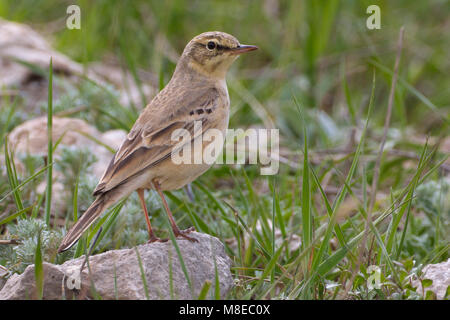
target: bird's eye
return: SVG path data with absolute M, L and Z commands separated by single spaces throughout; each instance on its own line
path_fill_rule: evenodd
M 207 47 L 210 51 L 211 50 L 215 49 L 216 45 L 216 43 L 212 41 L 210 41 L 207 43 Z

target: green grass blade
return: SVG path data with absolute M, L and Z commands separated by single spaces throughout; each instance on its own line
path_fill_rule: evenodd
M 11 153 L 11 158 L 8 148 L 8 140 L 9 139 L 5 138 L 4 150 L 5 154 L 5 164 L 9 183 L 12 191 L 7 194 L 13 194 L 14 199 L 16 206 L 18 210 L 23 210 L 24 208 L 18 186 L 18 181 L 16 173 L 14 167 L 14 157 Z M 3 200 L 8 196 L 6 196 L 1 199 Z
M 125 200 L 120 201 L 115 207 L 102 217 L 89 234 L 87 240 L 89 244 L 96 235 L 100 228 L 103 227 L 102 231 L 99 236 L 92 249 L 92 252 L 96 248 L 104 237 L 109 231 L 112 227 L 116 220 L 125 202 Z
M 173 279 L 173 271 L 172 254 L 172 250 L 169 249 L 168 251 L 169 265 L 169 285 L 170 297 L 173 301 L 175 298 L 174 286 Z
M 309 247 L 312 241 L 312 232 L 313 218 L 311 210 L 311 196 L 310 179 L 310 175 L 308 155 L 308 142 L 307 137 L 306 122 L 300 105 L 297 100 L 293 94 L 294 101 L 301 118 L 303 125 L 304 144 L 303 159 L 303 166 L 302 189 L 301 204 L 302 222 L 302 244 L 303 248 Z M 309 269 L 307 260 L 306 259 L 303 266 L 306 273 Z M 311 256 L 313 253 L 311 250 Z
M 417 98 L 427 107 L 444 121 L 448 124 L 450 124 L 450 118 L 446 117 L 440 113 L 440 109 L 434 104 L 425 96 L 415 88 L 406 81 L 400 76 L 398 76 L 398 82 L 411 93 Z M 383 72 L 388 74 L 392 77 L 394 72 L 374 59 L 368 61 L 374 66 Z
M 14 99 L 14 100 L 11 106 L 9 106 L 9 110 L 6 122 L 3 124 L 5 125 L 0 128 L 0 141 L 4 141 L 2 140 L 6 137 L 8 128 L 15 112 L 16 110 L 16 106 L 18 102 L 18 99 Z
M 37 244 L 35 254 L 35 281 L 36 287 L 37 299 L 42 300 L 43 296 L 44 284 L 44 279 L 43 260 L 41 248 L 41 231 L 39 231 L 37 240 Z
M 325 276 L 329 272 L 346 256 L 348 252 L 356 246 L 364 235 L 365 231 L 361 231 L 360 233 L 355 236 L 347 242 L 347 246 L 342 247 L 337 250 L 320 264 L 317 270 L 317 274 L 321 276 Z M 376 226 L 395 211 L 394 207 L 396 203 L 393 203 L 390 207 L 385 210 L 378 218 L 373 221 L 373 225 Z M 410 199 L 406 199 L 401 205 L 407 203 Z
M 401 206 L 398 213 L 394 215 L 394 216 L 389 226 L 387 233 L 387 241 L 386 248 L 389 253 L 393 253 L 394 248 L 394 244 L 396 231 L 400 223 L 403 216 L 404 216 L 405 212 L 410 210 L 410 201 L 412 201 L 413 194 L 418 181 L 424 169 L 428 159 L 432 159 L 429 157 L 425 158 L 426 148 L 427 150 L 427 145 L 425 145 L 422 151 L 416 173 L 407 187 L 408 189 L 407 195 L 405 197 L 410 200 L 406 203 Z
M 170 223 L 167 217 L 167 221 L 169 228 L 169 232 L 170 238 L 172 243 L 175 248 L 180 264 L 186 280 L 190 289 L 192 296 L 194 296 L 193 291 L 192 281 L 191 280 L 187 269 L 183 259 L 181 251 L 179 247 L 173 231 L 170 226 Z
M 117 301 L 118 299 L 118 294 L 117 277 L 117 271 L 115 261 L 113 265 L 114 277 L 114 296 Z
M 21 188 L 44 172 L 48 169 L 48 167 L 52 166 L 54 164 L 51 164 L 44 167 L 25 180 L 21 183 L 17 185 L 13 188 L 0 199 L 0 202 L 4 201 L 9 195 L 17 193 L 17 195 L 19 198 L 20 200 L 20 194 L 19 192 Z M 7 166 L 8 168 L 8 163 Z
M 349 87 L 348 86 L 346 70 L 345 64 L 344 62 L 343 73 L 343 78 L 342 82 L 347 104 L 348 109 L 351 117 L 351 121 L 353 125 L 356 125 L 356 115 L 355 108 L 354 108 L 351 96 Z
M 147 300 L 150 300 L 147 281 L 144 269 L 140 255 L 138 250 L 137 247 L 134 247 L 136 254 L 140 270 L 142 280 L 144 289 L 144 292 Z
M 116 150 L 111 147 L 105 143 L 104 143 L 98 139 L 91 135 L 86 132 L 79 130 L 73 130 L 91 140 L 100 146 L 104 147 L 105 148 L 113 154 L 115 154 Z
M 146 98 L 142 88 L 143 84 L 138 74 L 138 71 L 135 62 L 135 60 L 125 42 L 124 37 L 119 37 L 119 44 L 120 52 L 124 59 L 128 70 L 131 74 L 138 89 L 141 100 L 142 107 L 146 105 Z M 136 113 L 138 112 L 134 104 L 130 98 L 131 109 Z
M 40 194 L 37 200 L 37 202 L 35 206 L 33 208 L 30 218 L 32 219 L 36 219 L 39 213 L 39 211 L 42 205 L 43 201 L 45 197 L 45 194 L 43 193 L 41 194 Z
M 272 235 L 271 233 L 272 239 L 272 257 L 273 255 L 274 257 L 276 244 L 275 245 L 276 238 L 275 231 L 276 227 L 275 218 L 276 213 L 275 202 L 275 186 L 273 186 L 272 189 L 273 189 L 272 196 L 272 222 L 271 220 L 272 226 Z M 271 282 L 273 282 L 275 274 L 275 269 L 274 269 L 271 275 Z M 269 187 L 270 189 L 270 178 L 266 179 L 268 180 Z
M 220 282 L 217 266 L 217 263 L 215 255 L 214 257 L 214 265 L 215 277 L 215 281 L 214 296 L 215 300 L 219 300 L 221 299 Z
M 25 213 L 34 207 L 35 206 L 29 206 L 5 218 L 0 221 L 0 226 L 14 220 L 17 217 L 24 214 Z
M 52 89 L 53 83 L 53 78 L 52 58 L 50 58 L 49 70 L 48 83 L 48 97 L 47 120 L 47 132 L 48 142 L 47 163 L 53 163 L 53 148 L 52 135 L 53 103 Z M 52 194 L 52 187 L 53 167 L 49 166 L 47 170 L 47 182 L 45 204 L 45 221 L 47 226 L 50 226 L 51 202 Z
M 367 119 L 359 142 L 348 174 L 344 182 L 345 186 L 341 190 L 337 197 L 337 199 L 334 204 L 332 211 L 330 215 L 330 207 L 324 191 L 323 190 L 317 177 L 317 176 L 311 168 L 312 174 L 325 202 L 327 210 L 330 216 L 330 218 L 324 238 L 313 262 L 313 270 L 322 262 L 322 258 L 324 253 L 328 247 L 329 242 L 332 235 L 332 231 L 335 226 L 339 205 L 341 204 L 347 192 L 351 191 L 349 184 L 353 178 L 354 174 L 356 171 L 365 141 L 366 131 L 367 131 L 373 108 L 375 89 L 375 71 L 373 77 L 371 95 L 369 102 Z M 343 244 L 341 241 L 345 241 L 342 233 L 339 229 L 335 229 L 338 240 Z
M 208 293 L 210 289 L 211 285 L 211 281 L 207 280 L 204 283 L 197 299 L 200 300 L 205 300 Z
M 79 175 L 77 175 L 77 176 L 74 188 L 72 205 L 73 217 L 74 222 L 76 222 L 78 219 L 78 193 L 79 179 Z
M 282 244 L 277 250 L 275 254 L 271 258 L 265 267 L 263 272 L 259 278 L 259 279 L 255 285 L 250 292 L 247 293 L 246 296 L 247 299 L 251 297 L 262 285 L 266 280 L 266 279 L 272 272 L 276 266 L 279 258 L 280 256 L 283 251 L 285 243 Z
M 272 189 L 273 194 L 272 196 L 273 200 L 276 217 L 283 239 L 287 238 L 286 226 L 282 213 L 279 196 L 279 194 L 276 189 L 274 185 L 272 184 L 271 186 L 273 190 Z
M 73 259 L 75 259 L 83 255 L 83 251 L 84 253 L 87 249 L 87 247 L 86 243 L 87 239 L 86 235 L 83 235 L 79 240 L 76 247 L 74 254 Z
M 222 205 L 206 187 L 198 181 L 194 181 L 193 184 L 203 192 L 218 208 L 222 215 L 222 216 L 226 217 L 227 215 L 225 210 Z
M 234 213 L 237 218 L 248 234 L 255 242 L 258 246 L 261 251 L 268 260 L 272 259 L 271 258 L 271 255 L 258 239 L 255 235 L 250 229 L 234 207 L 230 205 L 227 201 L 223 200 L 223 201 Z
M 138 115 L 134 112 L 128 108 L 121 105 L 116 96 L 106 87 L 100 84 L 84 75 L 78 75 L 80 78 L 97 87 L 108 94 L 108 95 L 114 102 L 114 107 L 117 107 L 123 115 L 122 119 L 117 119 L 117 117 L 98 107 L 94 106 L 98 112 L 112 120 L 116 124 L 122 129 L 129 131 L 132 127 Z
M 165 220 L 169 230 L 169 236 L 172 243 L 175 249 L 183 272 L 189 288 L 191 292 L 192 297 L 194 297 L 194 293 L 192 283 L 187 269 L 180 249 L 173 231 L 167 214 L 165 214 Z
M 181 200 L 172 193 L 170 192 L 166 192 L 167 195 L 169 199 L 175 203 L 180 206 L 184 206 L 187 210 L 187 213 L 196 230 L 205 232 L 209 234 L 213 233 L 214 234 L 216 233 L 206 224 L 204 220 L 197 215 L 191 208 L 189 204 L 185 201 Z

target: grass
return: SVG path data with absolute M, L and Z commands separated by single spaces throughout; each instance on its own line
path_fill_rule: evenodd
M 136 246 L 135 249 L 135 250 L 138 261 L 141 274 L 141 276 L 144 288 L 144 292 L 147 300 L 150 300 L 148 287 L 147 280 L 145 273 L 144 267 L 138 250 Z
M 50 58 L 49 68 L 48 85 L 48 99 L 47 122 L 47 132 L 48 142 L 47 159 L 48 163 L 53 163 L 53 140 L 52 136 L 53 110 L 53 93 L 52 95 L 53 83 L 52 79 L 53 73 L 52 62 L 52 58 Z M 49 166 L 47 170 L 47 183 L 45 201 L 45 220 L 47 225 L 50 226 L 50 216 L 52 193 L 53 174 L 52 176 L 53 166 Z
M 37 299 L 42 300 L 43 296 L 44 288 L 44 276 L 43 263 L 43 259 L 41 249 L 41 236 L 39 231 L 36 249 L 34 265 L 35 265 L 35 275 Z
M 134 247 L 146 241 L 146 227 L 136 194 L 109 209 L 90 229 L 75 247 L 63 255 L 56 255 L 55 250 L 66 228 L 81 215 L 91 201 L 93 159 L 67 149 L 61 142 L 49 139 L 46 159 L 25 155 L 15 155 L 8 142 L 10 132 L 20 123 L 41 115 L 47 116 L 49 138 L 51 134 L 53 115 L 65 111 L 104 131 L 112 129 L 129 130 L 148 98 L 141 87 L 146 83 L 160 89 L 166 84 L 174 70 L 176 57 L 193 35 L 212 29 L 223 30 L 236 36 L 244 43 L 257 44 L 261 50 L 237 60 L 228 77 L 231 106 L 230 128 L 273 127 L 280 129 L 282 162 L 277 176 L 263 177 L 255 165 L 216 165 L 192 184 L 193 202 L 183 189 L 166 193 L 171 208 L 181 228 L 192 226 L 221 240 L 233 262 L 231 270 L 236 284 L 226 298 L 235 299 L 409 299 L 434 298 L 426 290 L 419 292 L 412 286 L 411 277 L 420 276 L 424 265 L 448 260 L 450 248 L 450 187 L 447 149 L 450 102 L 447 53 L 449 44 L 444 28 L 448 20 L 441 0 L 424 3 L 374 1 L 381 7 L 382 29 L 374 31 L 365 29 L 366 7 L 374 2 L 302 1 L 243 2 L 235 0 L 225 2 L 137 1 L 128 6 L 111 1 L 78 1 L 82 14 L 82 30 L 67 30 L 61 18 L 69 2 L 44 1 L 30 10 L 30 1 L 0 2 L 0 17 L 30 24 L 50 37 L 56 49 L 89 68 L 89 62 L 112 60 L 129 73 L 137 86 L 140 103 L 123 104 L 114 88 L 81 76 L 78 84 L 62 86 L 67 80 L 64 75 L 50 68 L 39 73 L 48 84 L 48 98 L 38 111 L 28 109 L 26 97 L 0 88 L 0 150 L 0 238 L 21 240 L 17 245 L 0 245 L 0 264 L 19 274 L 28 264 L 60 263 L 83 254 L 102 227 L 92 254 L 114 249 Z M 175 247 L 172 259 L 178 259 L 189 284 L 191 278 L 183 262 L 183 252 L 176 245 L 161 203 L 155 194 L 149 193 L 146 200 L 152 216 L 152 225 L 157 233 L 170 238 Z M 220 283 L 216 275 L 197 295 L 198 299 L 220 298 Z M 381 288 L 369 288 L 372 266 L 380 267 Z M 404 25 L 404 36 L 400 62 L 396 68 L 397 34 Z M 64 196 L 53 188 L 58 170 L 64 172 Z M 63 198 L 63 212 L 56 212 L 51 202 Z M 102 148 L 106 144 L 97 137 L 87 137 Z M 39 183 L 46 183 L 45 192 L 38 191 Z M 147 297 L 150 286 L 143 277 Z M 174 284 L 170 281 L 170 291 L 174 298 Z

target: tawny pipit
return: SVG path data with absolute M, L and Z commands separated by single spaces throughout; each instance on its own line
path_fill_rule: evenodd
M 170 81 L 164 89 L 156 95 L 143 111 L 111 161 L 93 194 L 97 197 L 88 209 L 68 232 L 59 247 L 58 252 L 66 251 L 78 240 L 86 229 L 110 206 L 136 190 L 146 219 L 150 242 L 161 240 L 155 236 L 152 230 L 144 198 L 144 189 L 155 189 L 161 197 L 175 236 L 180 236 L 192 241 L 196 240 L 186 235 L 191 229 L 182 232 L 177 226 L 165 199 L 162 191 L 179 189 L 194 180 L 209 168 L 211 164 L 176 164 L 170 160 L 178 141 L 172 141 L 172 132 L 177 129 L 186 129 L 192 138 L 189 143 L 194 144 L 195 139 L 201 139 L 203 133 L 210 129 L 217 129 L 224 133 L 228 126 L 229 112 L 229 98 L 225 78 L 228 69 L 238 56 L 243 53 L 256 50 L 257 46 L 241 45 L 235 37 L 222 32 L 206 32 L 195 37 L 186 46 Z M 200 121 L 202 125 L 202 132 L 194 132 L 194 121 Z

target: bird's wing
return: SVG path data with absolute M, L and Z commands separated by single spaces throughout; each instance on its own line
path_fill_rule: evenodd
M 99 195 L 123 183 L 142 171 L 170 157 L 175 148 L 179 146 L 179 140 L 172 141 L 172 132 L 177 129 L 184 129 L 188 131 L 192 140 L 210 128 L 214 128 L 215 124 L 210 121 L 220 102 L 218 89 L 209 87 L 189 91 L 188 95 L 175 94 L 173 98 L 169 97 L 156 97 L 143 112 L 112 159 L 98 185 L 94 191 L 94 195 Z M 202 133 L 197 130 L 198 126 L 194 126 L 194 121 L 202 121 Z

